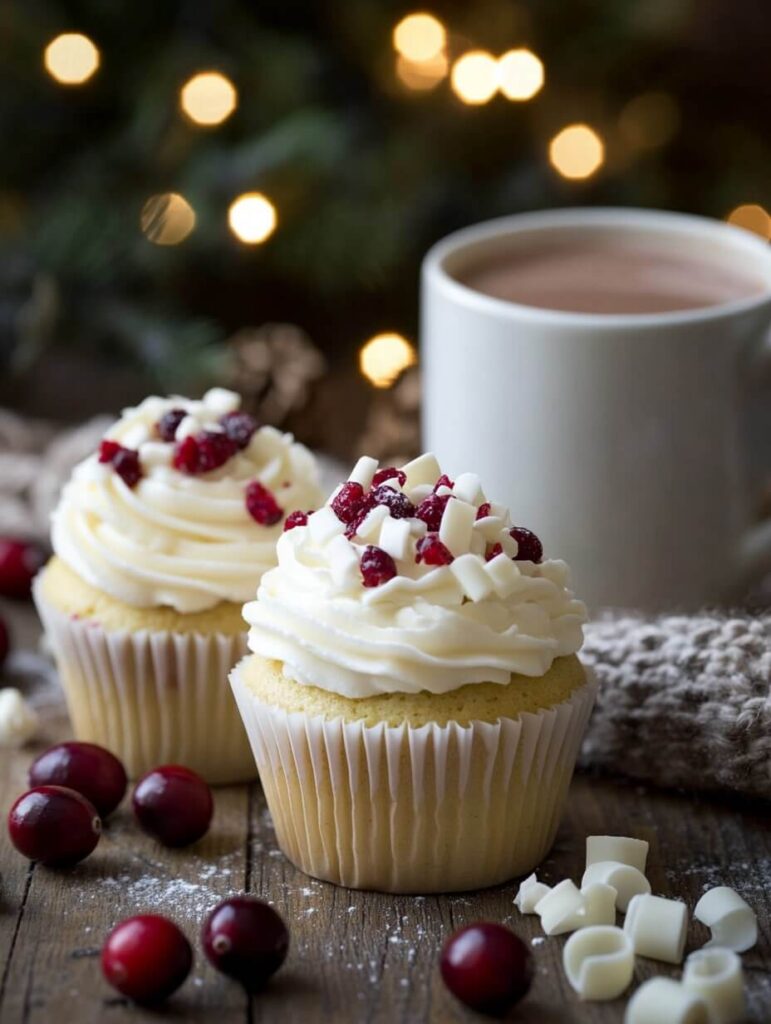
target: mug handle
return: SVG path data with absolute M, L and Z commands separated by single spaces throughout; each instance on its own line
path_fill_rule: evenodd
M 771 513 L 764 520 L 748 528 L 740 542 L 739 561 L 739 580 L 748 585 L 755 579 L 771 570 Z M 771 333 L 765 337 L 765 342 L 752 357 L 749 368 L 752 387 L 771 391 Z

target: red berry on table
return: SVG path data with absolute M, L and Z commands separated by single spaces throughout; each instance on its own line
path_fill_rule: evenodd
M 365 547 L 360 560 L 360 566 L 364 587 L 376 587 L 395 577 L 397 573 L 395 562 L 389 554 L 377 546 L 369 545 Z
M 240 982 L 250 991 L 258 991 L 285 961 L 289 944 L 289 933 L 281 917 L 267 904 L 251 896 L 239 896 L 222 901 L 208 916 L 202 930 L 202 941 L 205 954 L 216 969 Z
M 30 597 L 32 580 L 45 561 L 45 555 L 37 545 L 26 541 L 0 537 L 0 596 L 16 599 L 24 599 Z
M 10 839 L 18 851 L 28 858 L 53 867 L 72 866 L 87 857 L 97 845 L 101 832 L 101 821 L 95 807 L 81 794 L 71 789 L 53 785 L 44 785 L 32 789 L 18 798 L 9 812 L 8 827 Z
M 356 517 L 365 501 L 365 493 L 362 485 L 354 481 L 347 481 L 341 487 L 331 502 L 331 506 L 337 517 L 343 523 L 350 524 Z
M 429 533 L 418 540 L 416 547 L 416 562 L 434 566 L 449 565 L 455 558 L 436 533 Z
M 418 506 L 415 513 L 416 517 L 425 522 L 429 530 L 433 532 L 438 532 L 440 528 L 442 517 L 447 504 L 452 496 L 432 494 L 425 498 Z
M 370 498 L 373 505 L 384 505 L 389 508 L 390 514 L 395 519 L 415 517 L 416 509 L 414 505 L 405 494 L 387 485 L 380 485 L 371 492 Z
M 145 914 L 126 919 L 118 924 L 109 935 L 102 949 L 101 962 L 104 976 L 111 985 L 128 998 L 140 1004 L 158 1003 L 170 996 L 187 978 L 193 963 L 193 952 L 189 942 L 175 923 L 159 915 Z
M 518 549 L 515 560 L 527 560 L 537 563 L 541 562 L 543 555 L 543 548 L 541 542 L 537 536 L 529 530 L 523 527 L 514 527 L 509 531 L 511 537 L 517 541 Z
M 166 765 L 155 768 L 140 779 L 133 793 L 133 809 L 138 822 L 144 831 L 171 847 L 186 846 L 198 840 L 208 831 L 213 813 L 213 799 L 210 787 L 201 777 L 191 770 L 181 765 Z
M 90 801 L 102 818 L 110 814 L 118 805 L 125 794 L 127 783 L 126 771 L 120 761 L 109 751 L 95 744 L 70 741 L 52 747 L 40 755 L 31 765 L 29 771 L 29 781 L 31 786 L 53 785 L 64 786 L 74 790 Z
M 301 510 L 295 510 L 286 517 L 283 528 L 284 532 L 294 529 L 294 528 L 307 525 L 310 512 L 304 512 Z
M 402 470 L 395 467 L 386 467 L 375 472 L 372 482 L 372 486 L 376 487 L 390 479 L 397 479 L 400 486 L 404 486 L 406 482 L 406 473 Z
M 10 648 L 10 638 L 8 629 L 3 619 L 0 617 L 0 669 L 7 658 Z
M 450 992 L 464 1004 L 479 1012 L 496 1016 L 504 1014 L 527 994 L 532 981 L 532 965 L 529 951 L 524 942 L 506 927 L 495 923 L 476 923 L 454 933 L 445 944 L 441 954 L 440 967 L 443 980 Z
M 166 413 L 156 422 L 156 432 L 163 442 L 173 442 L 175 439 L 176 431 L 180 424 L 187 414 L 185 410 L 181 408 L 173 408 Z
M 282 519 L 284 512 L 277 502 L 272 492 L 258 481 L 253 481 L 246 487 L 246 504 L 247 510 L 252 518 L 261 525 L 266 526 L 274 525 Z
M 221 417 L 219 422 L 223 427 L 227 436 L 234 442 L 239 450 L 244 450 L 249 444 L 259 425 L 256 419 L 248 413 L 237 411 L 233 411 Z

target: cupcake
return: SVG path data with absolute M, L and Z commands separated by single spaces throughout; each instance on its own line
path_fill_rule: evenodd
M 468 472 L 450 481 L 429 453 L 399 468 L 383 468 L 366 456 L 318 512 L 291 516 L 277 546 L 278 564 L 263 576 L 256 599 L 244 607 L 250 652 L 231 673 L 231 683 L 252 746 L 280 846 L 291 861 L 310 875 L 354 888 L 422 893 L 480 888 L 532 871 L 553 843 L 595 690 L 577 657 L 587 610 L 571 591 L 566 563 L 542 558 L 541 542 L 528 530 L 513 524 L 507 509 L 486 499 L 477 476 Z
M 217 784 L 255 777 L 255 766 L 227 682 L 228 672 L 246 650 L 241 607 L 271 566 L 287 509 L 316 507 L 321 501 L 316 464 L 308 450 L 272 427 L 262 426 L 241 410 L 238 394 L 213 388 L 200 400 L 152 397 L 127 410 L 106 435 L 98 451 L 77 466 L 52 517 L 53 556 L 35 582 L 34 596 L 57 662 L 76 737 L 104 745 L 120 757 L 133 777 L 162 762 L 181 762 Z

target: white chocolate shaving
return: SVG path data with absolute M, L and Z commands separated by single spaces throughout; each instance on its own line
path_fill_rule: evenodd
M 624 925 L 625 932 L 629 935 L 637 954 L 653 959 L 675 964 L 682 962 L 687 930 L 688 916 L 686 905 L 680 901 L 672 900 L 648 894 L 633 896 L 629 904 Z
M 701 897 L 694 910 L 694 917 L 711 929 L 712 937 L 705 948 L 716 946 L 723 947 L 739 952 L 745 952 L 757 943 L 757 918 L 752 909 L 741 896 L 730 887 L 721 886 L 710 890 Z
M 542 928 L 547 935 L 556 935 L 575 930 L 577 926 L 574 923 L 579 913 L 585 906 L 580 892 L 571 880 L 567 879 L 561 882 L 539 900 L 535 907 L 535 912 L 540 916 Z
M 521 583 L 521 571 L 507 555 L 502 553 L 493 558 L 490 562 L 486 563 L 486 570 L 492 581 L 494 589 L 497 595 L 504 599 L 511 595 Z
M 349 481 L 359 483 L 365 491 L 371 486 L 373 477 L 378 467 L 378 461 L 372 457 L 362 456 L 358 460 L 348 478 Z M 393 480 L 388 483 L 396 485 L 397 481 Z
M 474 553 L 467 553 L 455 558 L 449 568 L 460 584 L 466 596 L 474 601 L 479 601 L 488 596 L 493 590 L 493 583 L 484 565 Z
M 311 515 L 308 520 L 308 529 L 315 542 L 321 545 L 325 545 L 335 536 L 344 532 L 345 527 L 330 507 L 322 507 Z
M 589 836 L 586 840 L 586 866 L 603 861 L 613 861 L 632 866 L 645 875 L 646 862 L 649 846 L 648 842 L 630 837 L 606 836 Z
M 563 951 L 563 964 L 569 983 L 582 999 L 602 1001 L 614 999 L 621 995 L 631 982 L 634 968 L 634 954 L 631 942 L 622 929 L 612 926 L 597 926 L 582 929 L 568 938 Z
M 532 914 L 536 912 L 535 908 L 537 903 L 546 895 L 551 891 L 551 887 L 537 880 L 536 875 L 533 873 L 521 883 L 514 902 L 522 914 Z
M 636 868 L 629 865 L 614 861 L 599 861 L 591 864 L 587 867 L 582 879 L 582 888 L 593 882 L 603 882 L 617 890 L 617 898 L 616 905 L 621 912 L 625 913 L 633 896 L 652 892 L 650 884 L 643 874 Z
M 729 949 L 715 947 L 694 952 L 686 960 L 683 977 L 683 987 L 689 992 L 703 999 L 708 1008 L 710 1024 L 734 1024 L 744 1019 L 745 1009 L 745 999 L 742 966 L 737 954 Z
M 503 521 L 500 517 L 489 515 L 475 520 L 474 527 L 474 532 L 479 533 L 487 540 L 493 542 L 497 541 L 503 528 Z
M 368 513 L 356 531 L 356 537 L 373 542 L 378 538 L 382 524 L 390 515 L 389 509 L 383 505 L 378 505 Z
M 425 453 L 401 467 L 406 475 L 405 489 L 410 490 L 417 486 L 424 484 L 433 485 L 441 474 L 441 469 L 433 453 Z
M 476 505 L 482 500 L 483 496 L 479 477 L 475 474 L 470 472 L 461 474 L 456 478 L 453 488 L 453 494 L 461 500 Z
M 581 887 L 581 892 L 583 907 L 578 917 L 578 927 L 582 928 L 591 926 L 610 925 L 615 925 L 616 915 L 617 891 L 613 886 L 597 880 Z
M 356 577 L 359 570 L 359 560 L 356 550 L 343 534 L 337 534 L 329 543 L 326 548 L 326 552 L 331 576 L 337 585 L 343 585 L 346 581 Z
M 204 395 L 202 401 L 207 410 L 215 417 L 220 417 L 234 411 L 238 410 L 241 405 L 241 398 L 239 394 L 230 390 L 219 387 L 215 387 L 208 390 Z
M 402 560 L 406 558 L 410 549 L 411 535 L 409 522 L 405 519 L 398 519 L 388 516 L 383 522 L 380 533 L 379 546 L 396 560 Z
M 13 748 L 21 747 L 35 735 L 39 726 L 39 719 L 37 713 L 31 708 L 18 689 L 11 687 L 7 687 L 0 690 L 0 747 Z
M 659 977 L 648 980 L 639 987 L 628 1003 L 624 1017 L 624 1024 L 710 1024 L 706 1003 L 696 995 L 688 991 L 678 982 L 668 978 Z
M 449 500 L 443 512 L 439 532 L 439 538 L 456 557 L 468 552 L 470 544 L 472 530 L 476 515 L 476 507 L 458 499 Z

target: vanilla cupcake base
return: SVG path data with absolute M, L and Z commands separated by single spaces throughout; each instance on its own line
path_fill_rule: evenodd
M 568 688 L 569 696 L 553 706 L 493 720 L 396 725 L 290 709 L 262 700 L 253 674 L 280 673 L 280 667 L 251 655 L 231 672 L 231 684 L 255 757 L 280 846 L 291 861 L 308 874 L 352 888 L 419 893 L 467 890 L 493 885 L 529 872 L 544 858 L 554 840 L 580 744 L 594 700 L 595 684 L 586 682 L 576 658 L 580 682 Z

